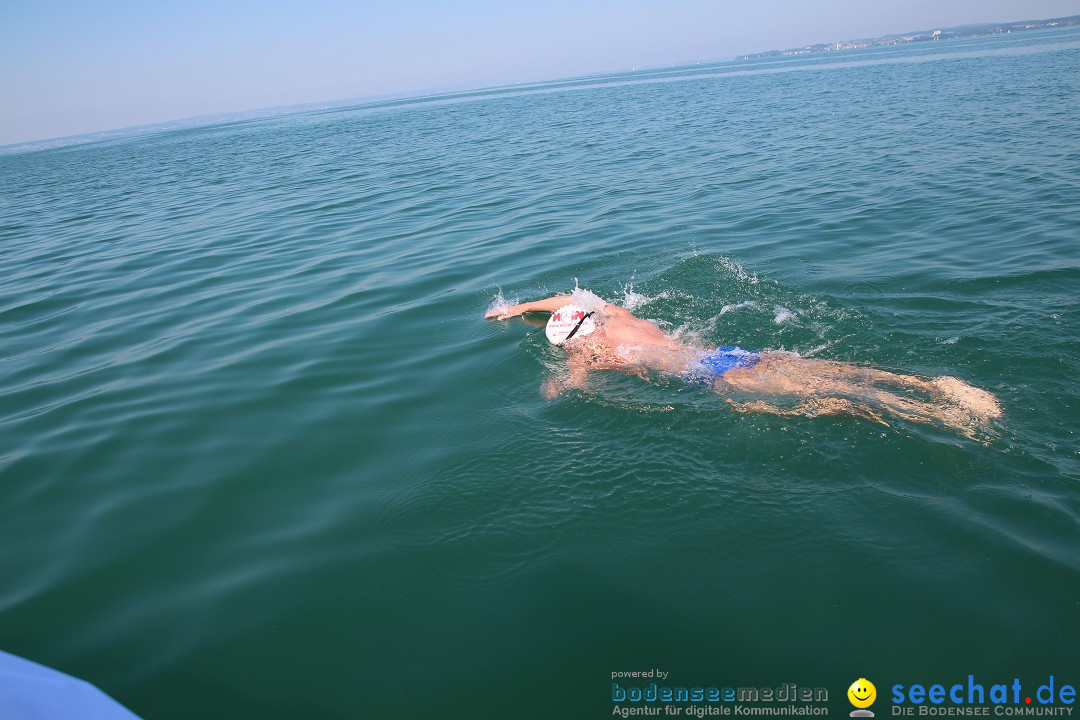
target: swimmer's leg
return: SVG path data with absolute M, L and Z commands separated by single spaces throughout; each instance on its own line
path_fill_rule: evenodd
M 927 401 L 878 390 L 880 400 L 898 408 L 898 413 L 907 410 L 928 415 L 951 425 L 959 422 L 967 428 L 974 420 L 983 422 L 1000 417 L 1002 413 L 1000 404 L 995 396 L 956 378 L 948 376 L 938 377 L 928 381 L 912 376 L 904 376 L 871 369 L 874 377 L 884 384 L 888 382 L 901 388 L 926 393 Z M 881 375 L 891 376 L 882 382 Z
M 731 399 L 726 400 L 736 411 L 746 413 L 760 412 L 783 416 L 815 417 L 829 415 L 848 415 L 865 419 L 888 427 L 889 423 L 885 418 L 886 414 L 916 423 L 932 424 L 936 421 L 968 437 L 974 437 L 974 433 L 979 424 L 972 416 L 957 409 L 919 401 L 912 401 L 887 393 L 883 393 L 872 400 L 858 400 L 841 397 L 815 397 L 804 400 L 795 405 L 782 407 L 763 400 L 739 402 Z
M 763 412 L 783 416 L 795 416 L 812 417 L 844 414 L 863 418 L 887 426 L 888 422 L 870 406 L 839 397 L 825 397 L 821 398 L 811 398 L 791 407 L 781 407 L 762 400 L 742 402 L 727 399 L 728 403 L 738 412 L 749 413 Z
M 762 412 L 790 416 L 809 416 L 846 414 L 888 425 L 884 419 L 887 415 L 918 423 L 929 424 L 940 423 L 969 437 L 989 419 L 1000 416 L 1000 408 L 992 395 L 953 378 L 939 378 L 931 381 L 843 363 L 805 359 L 777 354 L 766 358 L 755 368 L 729 371 L 715 386 L 721 392 L 736 392 L 762 396 L 759 400 L 737 402 L 729 399 L 729 403 L 739 412 Z M 773 398 L 794 398 L 794 405 L 777 405 Z M 893 386 L 896 391 L 883 389 L 880 385 Z
M 877 390 L 872 401 L 894 416 L 913 422 L 932 424 L 936 421 L 968 436 L 980 423 L 980 418 L 964 408 L 950 402 L 927 401 L 905 397 L 893 393 Z
M 954 396 L 945 394 L 934 383 L 915 378 L 917 384 L 899 380 L 900 389 L 924 391 L 931 397 L 925 398 L 886 390 L 869 383 L 836 381 L 829 391 L 835 394 L 822 400 L 842 400 L 846 402 L 835 405 L 838 409 L 846 407 L 851 414 L 867 417 L 883 413 L 913 422 L 928 424 L 940 423 L 969 436 L 973 429 L 987 420 L 988 416 L 967 404 L 958 401 Z M 885 373 L 869 369 L 871 373 L 855 375 L 861 377 L 881 379 L 876 373 Z M 886 372 L 892 385 L 894 379 L 901 376 Z
M 777 357 L 778 364 L 791 372 L 821 383 L 832 382 L 849 386 L 854 385 L 870 386 L 880 384 L 911 390 L 932 393 L 938 390 L 932 383 L 912 375 L 901 374 L 844 362 L 781 356 Z
M 800 394 L 854 396 L 858 397 L 872 393 L 881 394 L 880 385 L 923 394 L 932 405 L 913 399 L 909 399 L 885 392 L 879 399 L 888 401 L 902 412 L 917 407 L 916 414 L 924 413 L 939 418 L 955 416 L 953 411 L 957 405 L 968 413 L 984 420 L 996 419 L 1002 415 L 1000 404 L 992 394 L 953 377 L 946 376 L 927 380 L 913 376 L 845 363 L 785 356 L 781 354 L 769 354 L 767 367 L 776 378 L 775 384 L 786 391 L 796 387 Z

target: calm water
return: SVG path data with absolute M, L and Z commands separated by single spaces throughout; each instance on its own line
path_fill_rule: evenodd
M 609 717 L 611 672 L 661 667 L 676 685 L 828 686 L 832 716 L 847 717 L 846 686 L 863 676 L 879 685 L 979 679 L 1080 682 L 1080 331 L 1080 30 L 1068 29 L 786 60 L 726 62 L 327 112 L 0 158 L 0 647 L 91 680 L 148 718 L 344 718 Z M 598 376 L 587 391 L 545 402 L 538 387 L 563 359 L 529 323 L 481 320 L 498 296 L 524 299 L 571 289 L 575 283 L 706 343 L 782 349 L 928 375 L 953 374 L 1000 395 L 1005 421 L 975 440 L 928 426 L 738 414 L 697 386 Z

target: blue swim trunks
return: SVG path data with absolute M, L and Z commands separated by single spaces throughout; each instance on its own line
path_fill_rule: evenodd
M 735 346 L 721 346 L 698 361 L 687 373 L 687 381 L 699 384 L 709 384 L 730 370 L 754 367 L 760 360 L 761 356 L 758 352 L 745 350 Z

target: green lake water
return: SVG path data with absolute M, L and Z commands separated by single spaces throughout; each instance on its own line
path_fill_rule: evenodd
M 877 716 L 888 716 L 890 686 L 964 681 L 1080 684 L 1080 98 L 1080 30 L 1065 29 L 803 57 L 695 65 L 306 114 L 0 157 L 0 648 L 90 680 L 145 718 L 610 718 L 612 672 L 661 668 L 674 686 L 828 687 L 830 717 L 847 717 L 846 687 L 861 676 L 878 684 Z M 568 291 L 577 284 L 703 344 L 778 349 L 924 375 L 955 375 L 1000 397 L 1005 417 L 975 439 L 924 424 L 742 414 L 697 385 L 607 374 L 551 402 L 538 389 L 566 360 L 534 324 L 482 320 L 491 304 Z

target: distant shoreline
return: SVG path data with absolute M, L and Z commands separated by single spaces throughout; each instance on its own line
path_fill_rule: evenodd
M 990 35 L 995 35 L 1065 26 L 1080 25 L 1080 14 L 1068 17 L 1000 23 L 973 24 L 899 34 L 891 34 L 869 39 L 861 39 L 828 43 L 822 43 L 784 50 L 775 50 L 738 56 L 737 60 L 763 59 L 774 57 L 786 57 L 871 47 L 902 45 L 913 43 Z

